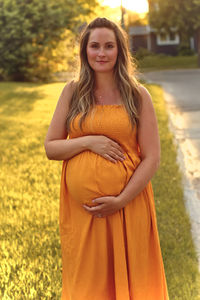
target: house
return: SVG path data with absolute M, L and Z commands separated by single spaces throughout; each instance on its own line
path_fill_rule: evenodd
M 137 52 L 138 48 L 143 48 L 147 49 L 152 52 L 157 53 L 161 53 L 171 55 L 177 55 L 180 44 L 180 36 L 176 30 L 175 28 L 171 28 L 171 29 L 170 33 L 166 33 L 164 30 L 160 32 L 148 25 L 144 26 L 133 26 L 129 28 L 130 45 L 133 53 Z M 190 46 L 191 50 L 197 52 L 197 36 L 195 36 L 190 38 Z

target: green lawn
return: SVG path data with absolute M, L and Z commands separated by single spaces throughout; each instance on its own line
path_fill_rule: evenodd
M 138 66 L 141 72 L 148 71 L 158 70 L 169 69 L 183 69 L 194 68 L 198 68 L 198 59 L 197 55 L 187 56 L 177 56 L 157 55 L 147 55 L 142 59 L 138 60 Z
M 46 158 L 43 143 L 56 103 L 64 83 L 42 84 L 20 83 L 0 83 L 0 135 L 1 141 L 0 164 L 1 171 L 0 176 L 1 181 L 0 198 L 0 224 L 1 228 L 0 255 L 1 266 L 0 271 L 0 299 L 4 300 L 11 299 L 60 299 L 61 291 L 61 257 L 59 233 L 59 193 L 61 162 L 50 161 Z M 153 97 L 158 117 L 162 147 L 162 159 L 161 166 L 153 180 L 159 232 L 168 285 L 170 300 L 198 300 L 198 282 L 197 260 L 190 232 L 190 224 L 184 208 L 181 178 L 176 162 L 176 152 L 172 140 L 172 135 L 168 129 L 166 112 L 161 88 L 157 86 L 148 86 Z

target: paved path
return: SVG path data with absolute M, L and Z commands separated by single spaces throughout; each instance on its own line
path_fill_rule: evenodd
M 184 176 L 184 184 L 185 204 L 191 219 L 191 228 L 198 255 L 199 263 L 199 272 L 200 270 L 200 69 L 195 69 L 193 70 L 175 70 L 151 72 L 143 74 L 144 79 L 149 82 L 161 84 L 163 86 L 165 93 L 165 99 L 169 109 L 170 123 L 170 127 L 174 133 L 178 148 L 178 161 L 183 172 Z

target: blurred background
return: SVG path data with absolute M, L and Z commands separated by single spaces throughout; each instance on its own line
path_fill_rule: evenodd
M 170 299 L 175 300 L 200 300 L 200 148 L 200 100 L 199 96 L 200 74 L 200 0 L 88 0 L 0 0 L 0 140 L 1 144 L 0 155 L 0 300 L 41 299 L 61 299 L 61 277 L 62 271 L 59 229 L 59 192 L 62 161 L 50 161 L 45 157 L 44 140 L 60 94 L 66 83 L 76 75 L 78 68 L 78 47 L 80 33 L 84 26 L 96 17 L 106 17 L 120 24 L 128 34 L 131 53 L 138 67 L 140 80 L 148 89 L 152 97 L 157 117 L 162 150 L 161 165 L 153 180 L 158 227 Z
M 130 48 L 132 53 L 139 61 L 139 65 L 142 69 L 146 68 L 187 67 L 197 67 L 200 63 L 198 56 L 200 45 L 199 5 L 199 0 L 175 0 L 168 0 L 164 2 L 160 0 L 142 0 L 138 1 L 126 0 L 92 0 L 88 1 L 80 0 L 65 0 L 51 1 L 44 0 L 40 1 L 36 0 L 16 1 L 12 0 L 0 0 L 0 26 L 1 30 L 0 43 L 0 80 L 32 81 L 57 79 L 53 75 L 63 72 L 72 72 L 76 67 L 78 48 L 78 38 L 81 30 L 87 23 L 97 16 L 105 16 L 121 24 L 128 34 L 130 43 Z

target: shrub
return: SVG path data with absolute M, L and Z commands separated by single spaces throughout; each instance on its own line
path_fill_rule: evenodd
M 136 52 L 137 53 L 133 56 L 138 60 L 140 60 L 147 56 L 154 55 L 154 53 L 153 53 L 147 49 L 145 48 L 140 47 Z
M 71 52 L 73 45 L 62 47 L 66 39 L 70 40 L 70 34 L 77 33 L 79 26 L 91 11 L 94 4 L 96 4 L 96 0 L 91 0 L 89 5 L 86 1 L 56 0 L 25 0 L 21 1 L 17 0 L 0 0 L 0 26 L 1 30 L 0 47 L 0 78 L 2 77 L 6 80 L 28 81 L 47 80 L 50 78 L 52 73 L 58 71 L 58 65 L 63 64 L 63 54 L 68 51 Z
M 183 56 L 190 56 L 195 54 L 195 51 L 191 49 L 188 45 L 181 45 L 180 47 L 179 45 L 178 51 L 178 55 Z

